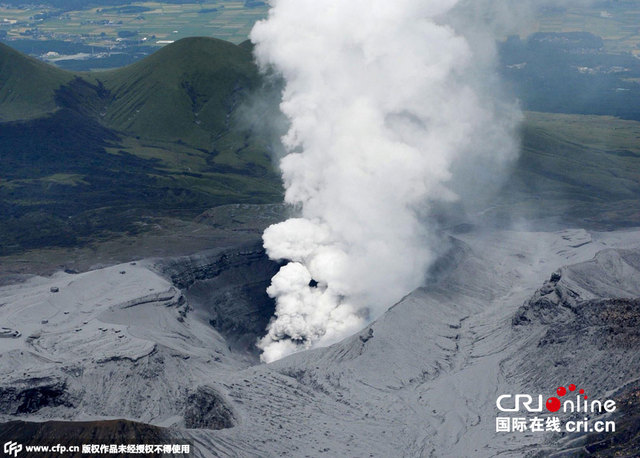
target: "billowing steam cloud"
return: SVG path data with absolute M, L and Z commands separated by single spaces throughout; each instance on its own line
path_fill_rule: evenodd
M 470 198 L 495 181 L 495 177 L 517 150 L 512 133 L 518 119 L 517 111 L 496 103 L 491 79 L 486 77 L 492 52 L 477 54 L 469 40 L 450 25 L 448 18 L 457 0 L 274 0 L 267 20 L 257 23 L 251 35 L 259 65 L 280 73 L 286 82 L 280 109 L 290 121 L 290 130 L 283 140 L 288 153 L 280 163 L 288 203 L 299 209 L 301 216 L 270 227 L 263 233 L 264 245 L 271 259 L 288 261 L 273 278 L 267 294 L 276 299 L 276 314 L 260 344 L 263 361 L 273 361 L 300 349 L 328 345 L 359 329 L 423 282 L 429 265 L 434 261 L 436 238 L 428 214 L 434 203 Z

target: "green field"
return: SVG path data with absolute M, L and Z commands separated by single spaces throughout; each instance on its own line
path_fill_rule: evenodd
M 574 115 L 528 112 L 522 128 L 522 150 L 518 161 L 503 191 L 497 198 L 494 205 L 486 214 L 493 218 L 528 221 L 561 226 L 572 225 L 607 230 L 623 227 L 638 227 L 640 221 L 640 122 L 623 120 L 608 116 Z
M 531 30 L 527 30 L 523 34 L 529 34 L 535 32 L 568 32 L 585 31 L 604 38 L 606 51 L 615 53 L 620 52 L 629 52 L 640 57 L 640 3 L 632 0 L 622 0 L 615 2 L 609 2 L 605 5 L 589 7 L 570 7 L 565 10 L 557 9 L 549 9 L 542 12 Z
M 44 39 L 79 40 L 87 44 L 106 47 L 118 45 L 119 31 L 135 32 L 133 39 L 141 43 L 161 46 L 163 41 L 172 41 L 191 36 L 206 36 L 218 38 L 237 43 L 246 40 L 255 21 L 265 17 L 267 8 L 263 6 L 248 9 L 243 1 L 223 1 L 185 4 L 170 4 L 159 2 L 136 2 L 123 7 L 99 7 L 60 13 L 50 8 L 34 6 L 28 9 L 9 8 L 0 6 L 0 30 L 6 30 L 8 40 L 25 38 L 25 33 L 38 29 L 37 37 Z
M 244 1 L 220 0 L 199 3 L 169 4 L 161 2 L 133 2 L 125 6 L 114 6 L 94 7 L 77 11 L 59 12 L 51 8 L 37 6 L 21 9 L 0 6 L 0 30 L 7 31 L 7 39 L 22 39 L 26 31 L 37 29 L 43 39 L 81 40 L 86 43 L 98 46 L 116 46 L 119 32 L 128 31 L 137 32 L 136 39 L 149 44 L 160 45 L 157 41 L 171 41 L 190 36 L 210 36 L 237 43 L 246 40 L 255 21 L 266 17 L 267 6 L 246 7 Z M 608 52 L 630 52 L 640 56 L 640 4 L 631 0 L 623 0 L 589 7 L 544 8 L 520 35 L 528 35 L 535 32 L 560 32 L 587 31 L 604 38 Z

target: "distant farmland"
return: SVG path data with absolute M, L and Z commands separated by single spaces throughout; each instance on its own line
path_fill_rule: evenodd
M 4 35 L 6 40 L 26 39 L 79 41 L 87 45 L 106 47 L 118 46 L 124 39 L 142 44 L 153 45 L 158 41 L 176 40 L 190 36 L 209 36 L 237 43 L 246 40 L 255 21 L 266 16 L 267 7 L 263 2 L 222 1 L 180 4 L 171 4 L 159 2 L 136 2 L 115 7 L 105 5 L 77 11 L 61 11 L 43 6 L 35 6 L 24 9 L 0 7 L 0 38 Z
M 587 31 L 604 39 L 605 49 L 609 52 L 632 52 L 636 57 L 640 57 L 640 4 L 634 0 L 622 0 L 615 2 L 600 2 L 600 4 L 590 8 L 549 8 L 543 11 L 533 30 L 526 31 L 525 34 L 536 32 L 564 32 Z

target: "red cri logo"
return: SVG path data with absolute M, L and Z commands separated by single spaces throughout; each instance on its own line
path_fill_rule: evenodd
M 546 402 L 546 408 L 551 412 L 556 412 L 561 409 L 562 404 L 561 400 L 557 397 L 549 397 Z M 563 397 L 567 394 L 567 388 L 570 393 L 576 390 L 576 384 L 570 384 L 566 388 L 563 386 L 557 388 L 556 392 L 559 397 Z M 584 399 L 587 400 L 588 396 L 584 394 L 585 390 L 581 389 L 578 391 L 580 395 L 584 395 Z
M 497 409 L 503 412 L 517 412 L 523 410 L 530 412 L 541 412 L 545 409 L 552 413 L 558 412 L 562 409 L 563 412 L 591 412 L 593 413 L 605 411 L 609 413 L 615 411 L 616 407 L 615 401 L 610 399 L 603 402 L 597 399 L 589 401 L 584 389 L 578 389 L 575 384 L 570 384 L 566 386 L 561 386 L 556 389 L 557 396 L 548 397 L 545 403 L 543 395 L 533 396 L 526 394 L 504 394 L 499 396 L 496 401 Z

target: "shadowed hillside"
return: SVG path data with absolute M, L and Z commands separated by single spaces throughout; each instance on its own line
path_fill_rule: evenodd
M 637 140 L 640 136 L 640 122 L 624 120 L 606 116 L 570 115 L 528 112 L 522 130 L 522 148 L 520 156 L 505 187 L 485 216 L 502 221 L 537 223 L 555 226 L 571 225 L 602 230 L 611 230 L 622 227 L 632 227 L 640 225 L 640 174 L 640 145 Z
M 60 70 L 0 45 L 0 214 L 0 255 L 51 246 L 74 246 L 123 234 L 134 235 L 148 228 L 152 219 L 167 216 L 190 219 L 209 208 L 225 204 L 280 202 L 283 194 L 279 176 L 274 167 L 271 148 L 279 135 L 262 126 L 265 113 L 254 114 L 250 124 L 243 119 L 241 107 L 263 88 L 264 83 L 253 62 L 250 42 L 237 45 L 210 38 L 185 38 L 130 66 L 105 72 L 73 73 Z M 526 220 L 555 225 L 569 224 L 604 229 L 640 224 L 638 160 L 640 155 L 636 140 L 640 135 L 640 123 L 611 117 L 529 113 L 522 129 L 522 152 L 503 190 L 481 216 L 500 225 Z M 278 97 L 265 97 L 257 107 L 275 113 Z
M 0 122 L 36 117 L 52 111 L 56 108 L 55 97 L 55 90 L 72 79 L 72 75 L 38 60 L 24 55 L 0 42 Z
M 240 47 L 224 41 L 208 38 L 193 38 L 180 41 L 157 52 L 146 59 L 121 69 L 101 73 L 94 75 L 111 92 L 113 99 L 104 113 L 104 121 L 116 129 L 165 140 L 181 140 L 207 149 L 217 137 L 229 129 L 231 115 L 248 89 L 255 88 L 259 81 L 258 72 L 251 59 L 251 54 Z
M 237 110 L 262 84 L 248 48 L 211 38 L 190 38 L 181 40 L 130 66 L 106 72 L 73 74 L 47 65 L 0 44 L 0 210 L 5 217 L 0 222 L 0 254 L 47 246 L 67 246 L 118 233 L 136 233 L 141 218 L 166 214 L 191 217 L 213 206 L 232 203 L 269 203 L 281 200 L 281 185 L 269 154 L 269 145 L 247 127 Z

